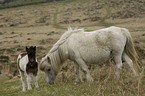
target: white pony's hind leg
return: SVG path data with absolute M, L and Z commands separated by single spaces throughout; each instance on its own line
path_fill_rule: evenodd
M 23 91 L 26 91 L 25 86 L 25 78 L 24 73 L 19 70 L 19 72 L 21 76 L 21 80 L 23 88 L 22 92 Z
M 114 56 L 114 60 L 116 64 L 117 68 L 116 73 L 118 79 L 120 76 L 120 71 L 122 67 L 122 58 L 121 60 L 122 54 L 117 54 L 119 55 Z
M 77 63 L 85 73 L 86 74 L 86 78 L 88 82 L 93 82 L 94 81 L 90 74 L 90 72 L 86 64 L 81 58 L 76 58 L 78 59 L 75 59 Z
M 132 61 L 124 51 L 123 55 L 123 59 L 126 61 L 130 68 L 133 72 L 136 77 L 137 75 L 137 74 L 133 66 L 133 62 Z
M 32 88 L 30 82 L 31 84 L 31 77 L 30 72 L 28 75 L 27 73 L 27 78 L 28 90 L 31 90 Z

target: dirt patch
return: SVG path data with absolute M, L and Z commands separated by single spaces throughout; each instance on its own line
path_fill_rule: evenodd
M 7 56 L 1 55 L 0 58 L 0 62 L 3 63 L 7 62 L 8 64 L 9 60 L 9 56 Z
M 145 1 L 143 0 L 130 0 L 132 1 L 128 0 L 119 0 L 118 3 L 119 4 L 116 3 L 115 5 L 118 5 L 114 7 L 117 8 L 118 6 L 119 9 L 112 13 L 111 18 L 115 19 L 113 18 L 119 18 L 123 19 L 128 18 L 132 18 L 133 17 L 134 18 L 142 16 L 145 14 Z M 115 0 L 111 0 L 111 1 L 115 3 Z
M 35 7 L 35 9 L 32 9 L 32 8 L 28 6 L 27 9 L 25 6 L 23 9 L 19 8 L 18 9 L 17 11 L 3 12 L 0 16 L 0 27 L 6 27 L 25 26 L 31 26 L 29 27 L 36 26 L 42 26 L 47 25 L 47 26 L 58 23 L 58 24 L 62 25 L 67 24 L 77 24 L 75 23 L 82 24 L 92 22 L 96 22 L 100 21 L 104 19 L 110 18 L 114 19 L 118 18 L 122 19 L 129 18 L 136 18 L 144 15 L 145 13 L 145 1 L 143 0 L 116 0 L 99 0 L 95 1 L 89 0 L 91 1 L 79 2 L 78 0 L 78 3 L 74 2 L 64 3 L 63 4 L 55 3 L 57 6 L 57 7 L 52 4 L 52 3 L 45 5 L 47 4 L 42 4 L 43 7 L 39 6 Z M 106 9 L 112 10 L 111 11 L 109 14 L 109 15 L 105 12 L 107 11 Z M 62 5 L 64 4 L 65 6 Z

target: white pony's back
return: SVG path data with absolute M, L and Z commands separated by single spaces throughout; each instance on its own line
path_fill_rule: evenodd
M 117 27 L 111 27 L 107 28 L 91 32 L 82 32 L 74 33 L 69 37 L 67 41 L 66 41 L 68 45 L 67 44 L 68 50 L 72 50 L 76 53 L 74 54 L 78 54 L 78 57 L 81 57 L 85 62 L 90 63 L 99 63 L 109 59 L 110 55 L 111 55 L 111 51 L 117 51 L 124 48 L 126 41 L 126 40 L 122 32 L 121 33 L 121 28 Z

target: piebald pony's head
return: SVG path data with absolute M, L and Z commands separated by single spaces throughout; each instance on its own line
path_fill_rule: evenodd
M 26 50 L 28 57 L 30 65 L 34 63 L 35 61 L 36 63 L 36 56 L 35 58 L 36 52 L 36 46 L 33 47 L 32 45 L 31 47 L 27 48 L 29 47 L 26 47 Z

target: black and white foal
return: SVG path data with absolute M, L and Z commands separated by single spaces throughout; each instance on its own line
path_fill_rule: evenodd
M 20 54 L 19 55 L 17 59 L 18 66 L 19 72 L 21 76 L 22 85 L 23 87 L 23 91 L 26 91 L 25 84 L 25 78 L 24 73 L 26 74 L 27 78 L 28 90 L 31 90 L 32 88 L 30 84 L 31 80 L 31 76 L 30 74 L 32 73 L 34 77 L 35 83 L 35 87 L 37 88 L 39 87 L 38 84 L 37 71 L 38 73 L 38 65 L 36 57 L 35 53 L 36 55 L 36 46 L 32 47 L 34 46 L 32 46 L 28 48 L 26 46 L 26 53 Z

